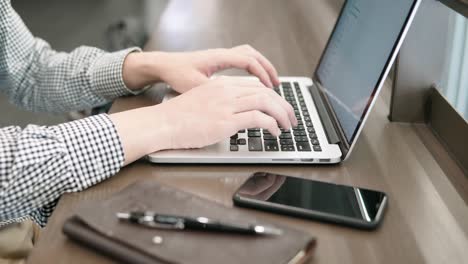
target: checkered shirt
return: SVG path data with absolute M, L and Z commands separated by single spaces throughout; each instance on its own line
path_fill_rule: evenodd
M 15 126 L 0 128 L 0 226 L 30 218 L 44 227 L 61 194 L 81 191 L 115 174 L 123 166 L 124 158 L 122 146 L 114 126 L 107 115 L 103 114 L 55 126 L 41 126 L 29 125 L 23 129 Z M 8 96 L 11 102 L 32 111 L 63 112 L 71 110 L 85 109 L 106 103 L 119 96 L 134 93 L 125 86 L 122 76 L 122 65 L 127 54 L 140 49 L 134 48 L 112 53 L 108 53 L 92 47 L 80 47 L 69 53 L 58 52 L 51 49 L 48 43 L 33 36 L 13 9 L 9 0 L 0 0 L 0 91 Z

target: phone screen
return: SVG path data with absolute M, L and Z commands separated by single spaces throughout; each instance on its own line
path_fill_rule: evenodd
M 238 190 L 237 195 L 247 198 L 285 206 L 321 212 L 334 215 L 343 216 L 360 220 L 366 222 L 373 222 L 382 205 L 386 195 L 382 192 L 349 186 L 328 183 L 269 173 L 256 173 Z

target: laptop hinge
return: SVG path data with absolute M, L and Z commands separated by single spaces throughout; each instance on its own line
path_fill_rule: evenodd
M 325 131 L 328 140 L 330 144 L 338 144 L 341 142 L 339 137 L 337 133 L 327 110 L 318 90 L 318 88 L 314 85 L 311 86 L 307 86 L 313 98 L 317 110 Z

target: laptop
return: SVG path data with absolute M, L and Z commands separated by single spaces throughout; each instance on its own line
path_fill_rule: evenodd
M 299 126 L 290 131 L 282 130 L 282 134 L 277 139 L 266 130 L 255 128 L 243 130 L 222 142 L 199 149 L 158 151 L 147 156 L 148 161 L 156 163 L 183 163 L 290 164 L 329 164 L 342 162 L 349 157 L 388 74 L 416 12 L 421 0 L 349 0 L 345 2 L 313 77 L 280 77 L 281 85 L 273 89 L 294 107 Z M 163 100 L 169 100 L 175 95 L 169 92 Z

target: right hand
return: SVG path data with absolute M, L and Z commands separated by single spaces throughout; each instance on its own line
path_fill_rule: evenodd
M 272 135 L 279 136 L 281 132 L 277 124 L 288 130 L 293 126 L 297 126 L 297 120 L 292 106 L 271 89 L 266 87 L 260 81 L 233 77 L 220 77 L 194 88 L 175 98 L 156 106 L 157 110 L 158 129 L 161 137 L 159 149 L 178 149 L 199 148 L 216 143 L 235 134 L 240 130 L 248 128 L 260 128 L 267 129 Z

